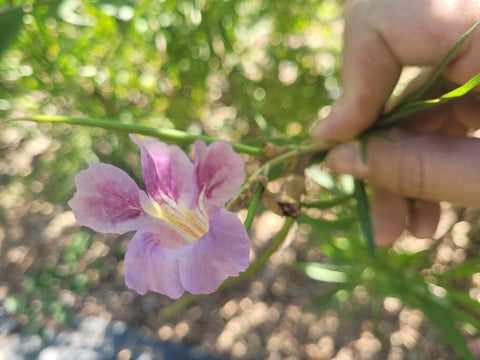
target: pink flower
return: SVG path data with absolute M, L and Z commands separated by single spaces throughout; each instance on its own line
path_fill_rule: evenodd
M 240 157 L 227 142 L 215 142 L 208 146 L 202 140 L 194 143 L 194 163 L 178 146 L 165 144 L 148 138 L 144 142 L 131 134 L 131 138 L 141 149 L 141 159 L 146 191 L 140 190 L 134 181 L 123 170 L 107 164 L 93 164 L 76 176 L 77 191 L 69 202 L 78 222 L 99 232 L 124 233 L 130 231 L 136 231 L 128 247 L 125 257 L 125 278 L 127 286 L 142 294 L 150 290 L 167 295 L 172 298 L 179 298 L 186 290 L 196 295 L 214 292 L 224 280 L 231 276 L 236 276 L 249 266 L 250 241 L 243 225 L 237 215 L 222 208 L 226 201 L 236 194 L 244 178 L 244 164 Z

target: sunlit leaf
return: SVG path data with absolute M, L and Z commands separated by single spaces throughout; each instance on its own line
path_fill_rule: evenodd
M 467 39 L 477 28 L 480 24 L 480 22 L 478 22 L 473 26 L 464 34 L 462 36 L 452 48 L 442 61 L 440 65 L 436 68 L 434 72 L 421 87 L 421 88 L 406 97 L 398 106 L 399 107 L 406 103 L 413 103 L 425 97 L 426 95 L 431 89 L 437 79 L 454 57 L 456 53 L 460 47 Z
M 293 268 L 303 273 L 310 278 L 317 281 L 337 283 L 343 283 L 347 281 L 347 274 L 338 267 L 330 265 L 318 263 L 308 262 L 298 262 L 293 264 Z
M 468 82 L 452 91 L 449 92 L 440 97 L 440 99 L 450 99 L 463 96 L 473 89 L 480 83 L 480 74 L 478 74 L 468 81 Z
M 388 114 L 380 117 L 372 128 L 381 128 L 395 125 L 409 117 L 442 104 L 451 99 L 465 95 L 477 85 L 480 81 L 480 74 L 476 76 L 458 88 L 436 99 L 427 100 L 423 100 L 432 87 L 439 76 L 454 57 L 457 51 L 465 41 L 477 28 L 480 24 L 480 22 L 478 22 L 468 30 L 458 41 L 445 57 L 440 65 L 436 68 L 434 72 L 418 90 L 408 95 Z

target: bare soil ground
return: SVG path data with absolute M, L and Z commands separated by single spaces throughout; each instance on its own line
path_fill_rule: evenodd
M 445 343 L 439 334 L 420 311 L 406 307 L 397 299 L 388 298 L 380 306 L 380 332 L 376 331 L 372 318 L 368 297 L 362 288 L 355 290 L 354 299 L 340 309 L 329 311 L 321 317 L 306 306 L 312 296 L 328 289 L 329 285 L 307 279 L 287 266 L 298 257 L 316 259 L 323 256 L 307 242 L 304 229 L 296 227 L 290 233 L 283 247 L 271 258 L 266 267 L 250 279 L 231 288 L 203 297 L 183 308 L 168 319 L 162 318 L 162 311 L 173 303 L 167 297 L 153 293 L 141 296 L 127 289 L 124 283 L 121 253 L 125 250 L 131 235 L 122 236 L 94 234 L 91 244 L 75 263 L 74 269 L 65 269 L 64 249 L 70 245 L 72 234 L 80 229 L 66 204 L 55 205 L 40 197 L 23 201 L 20 196 L 21 190 L 11 185 L 0 187 L 0 205 L 5 209 L 0 214 L 0 301 L 9 296 L 23 294 L 31 301 L 32 313 L 18 314 L 19 323 L 27 325 L 33 316 L 44 326 L 55 328 L 68 326 L 43 313 L 46 303 L 45 297 L 35 295 L 25 282 L 26 278 L 38 278 L 48 269 L 57 269 L 59 273 L 86 274 L 90 285 L 88 292 L 75 293 L 62 281 L 45 285 L 75 315 L 98 315 L 109 319 L 122 320 L 143 331 L 155 334 L 159 339 L 196 345 L 206 352 L 236 359 L 332 359 L 339 360 L 362 359 L 440 359 L 451 360 L 460 359 Z M 397 249 L 412 251 L 435 246 L 437 264 L 449 264 L 462 258 L 478 257 L 480 252 L 480 236 L 467 238 L 467 232 L 479 224 L 479 212 L 458 209 L 446 204 L 436 238 L 427 240 L 417 240 L 406 236 L 396 244 Z M 265 212 L 255 220 L 251 234 L 254 255 L 258 253 L 266 246 L 282 225 L 282 217 Z M 9 173 L 8 156 L 0 162 L 1 174 L 5 180 Z M 472 293 L 480 297 L 480 278 L 477 277 Z M 479 339 L 469 337 L 471 348 L 478 351 Z M 21 160 L 22 153 L 16 149 L 15 157 Z

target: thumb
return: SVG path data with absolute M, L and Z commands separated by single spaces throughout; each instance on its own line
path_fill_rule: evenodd
M 386 189 L 409 198 L 413 198 L 436 201 L 444 200 L 464 206 L 480 208 L 480 138 L 458 138 L 435 135 L 414 134 L 396 130 L 388 133 L 389 140 L 378 138 L 371 138 L 368 143 L 366 164 L 362 160 L 359 143 L 342 144 L 331 150 L 326 160 L 329 167 L 334 171 L 340 173 L 347 173 L 359 178 L 368 180 Z

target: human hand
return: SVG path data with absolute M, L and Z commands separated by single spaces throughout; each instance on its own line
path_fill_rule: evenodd
M 438 201 L 446 200 L 461 205 L 480 208 L 480 139 L 466 136 L 473 130 L 480 128 L 480 100 L 473 95 L 468 95 L 411 119 L 402 131 L 398 130 L 388 133 L 393 141 L 375 138 L 369 139 L 367 165 L 362 163 L 358 143 L 345 143 L 331 150 L 326 163 L 336 172 L 347 173 L 373 182 L 377 187 L 372 206 L 372 214 L 376 244 L 389 246 L 407 227 L 416 237 L 430 237 L 435 230 L 440 213 Z M 410 65 L 437 67 L 462 35 L 480 19 L 480 1 L 414 0 L 353 0 L 347 4 L 345 12 L 345 43 L 342 68 L 343 90 L 342 96 L 332 105 L 331 114 L 311 131 L 314 139 L 344 142 L 353 139 L 370 126 L 381 113 L 397 82 L 403 66 Z M 480 30 L 476 30 L 462 46 L 453 61 L 448 65 L 441 76 L 452 84 L 463 84 L 480 71 Z M 421 199 L 412 205 L 408 198 Z

